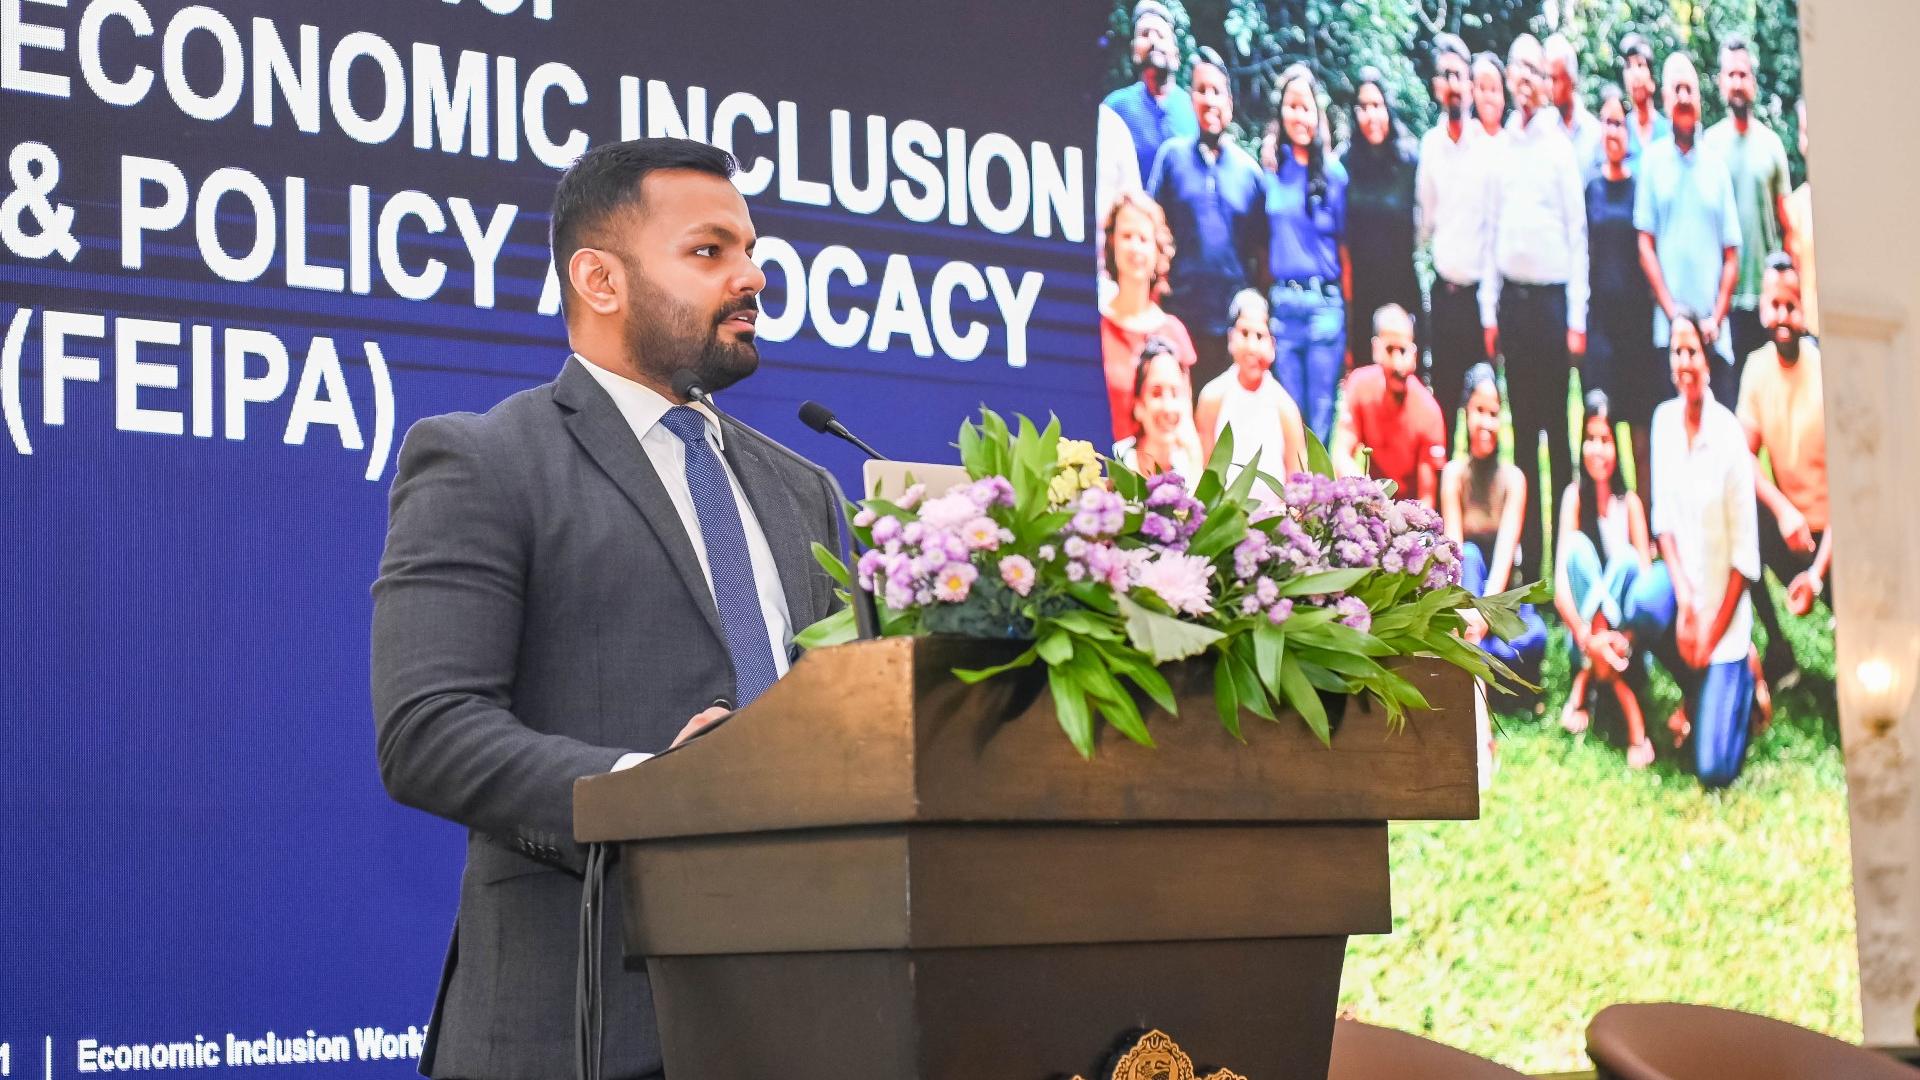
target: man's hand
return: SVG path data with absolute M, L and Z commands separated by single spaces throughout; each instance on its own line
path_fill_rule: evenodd
M 731 710 L 718 706 L 713 706 L 692 717 L 674 739 L 669 749 L 677 747 L 689 739 L 701 733 L 729 715 Z
M 1605 669 L 1617 674 L 1625 671 L 1628 663 L 1628 646 L 1623 636 L 1616 631 L 1604 630 L 1591 635 L 1586 644 L 1585 653 L 1596 669 Z
M 1810 554 L 1814 549 L 1814 541 L 1808 524 L 1803 514 L 1788 503 L 1777 516 L 1777 522 L 1782 538 L 1791 550 L 1798 554 Z
M 1497 327 L 1484 327 L 1483 336 L 1486 358 L 1490 361 L 1494 360 L 1498 354 L 1499 335 Z
M 1675 628 L 1675 642 L 1682 662 L 1695 669 L 1705 667 L 1704 659 L 1711 655 L 1711 642 L 1701 649 L 1703 632 L 1700 615 L 1690 604 L 1679 608 Z
M 1584 331 L 1572 329 L 1567 330 L 1567 350 L 1571 356 L 1583 356 L 1586 352 L 1587 336 Z
M 1795 576 L 1788 586 L 1786 592 L 1789 611 L 1796 616 L 1805 616 L 1811 611 L 1817 592 L 1817 580 L 1810 571 L 1803 571 Z
M 1699 323 L 1698 328 L 1703 348 L 1710 349 L 1716 344 L 1720 331 L 1720 319 L 1710 319 Z

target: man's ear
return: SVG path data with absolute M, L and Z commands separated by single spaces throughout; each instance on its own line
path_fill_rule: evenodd
M 580 306 L 602 315 L 616 314 L 624 302 L 628 286 L 623 262 L 611 252 L 603 249 L 583 247 L 575 251 L 568 261 L 567 278 Z

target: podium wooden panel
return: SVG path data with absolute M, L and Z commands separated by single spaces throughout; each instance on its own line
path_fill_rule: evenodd
M 1083 761 L 1061 733 L 1038 670 L 967 687 L 949 671 L 1010 658 L 1014 647 L 938 637 L 855 643 L 807 655 L 761 699 L 709 734 L 636 769 L 577 782 L 576 837 L 620 844 L 626 957 L 651 970 L 669 1076 L 676 1080 L 1019 1080 L 1100 1075 L 1115 1047 L 1146 1029 L 1162 1029 L 1200 1064 L 1259 1080 L 1325 1075 L 1346 935 L 1391 930 L 1385 821 L 1478 816 L 1472 679 L 1436 661 L 1410 661 L 1400 667 L 1435 707 L 1390 734 L 1381 713 L 1347 709 L 1327 749 L 1293 716 L 1277 724 L 1243 715 L 1244 745 L 1223 731 L 1211 699 L 1211 671 L 1196 662 L 1170 672 L 1182 714 L 1147 713 L 1158 747 L 1149 751 L 1105 730 L 1095 760 Z

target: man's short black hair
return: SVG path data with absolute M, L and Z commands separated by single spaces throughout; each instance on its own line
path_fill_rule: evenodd
M 582 248 L 604 246 L 600 239 L 609 221 L 621 212 L 640 209 L 642 180 L 657 170 L 686 169 L 729 179 L 736 173 L 736 162 L 730 153 L 693 140 L 661 137 L 608 143 L 588 149 L 563 175 L 555 191 L 549 233 L 551 256 L 564 287 L 561 291 L 563 313 L 571 290 L 566 269 L 573 254 Z
M 1643 34 L 1635 31 L 1627 34 L 1620 42 L 1619 51 L 1623 65 L 1629 58 L 1637 58 L 1643 60 L 1651 71 L 1654 55 L 1651 44 Z
M 1195 71 L 1202 66 L 1212 66 L 1221 72 L 1223 76 L 1230 74 L 1226 61 L 1216 50 L 1209 46 L 1202 45 L 1197 48 L 1193 56 L 1192 67 Z
M 1445 55 L 1453 55 L 1458 57 L 1462 64 L 1471 67 L 1471 54 L 1463 39 L 1457 35 L 1449 32 L 1443 32 L 1435 35 L 1432 41 L 1429 56 L 1433 73 L 1438 75 L 1440 58 Z

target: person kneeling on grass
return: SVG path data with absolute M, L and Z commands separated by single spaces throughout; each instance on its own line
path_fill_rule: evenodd
M 1467 420 L 1467 454 L 1445 464 L 1439 484 L 1441 511 L 1447 535 L 1462 546 L 1462 585 L 1481 597 L 1502 592 L 1515 585 L 1514 571 L 1520 555 L 1519 536 L 1528 505 L 1527 475 L 1518 466 L 1498 460 L 1502 397 L 1492 366 L 1481 362 L 1470 369 L 1465 380 L 1463 407 Z M 1511 641 L 1485 637 L 1485 623 L 1471 620 L 1467 634 L 1479 647 L 1529 681 L 1537 681 L 1547 637 L 1544 622 L 1529 603 L 1519 610 L 1527 630 Z
M 1595 389 L 1583 398 L 1581 475 L 1562 492 L 1556 546 L 1555 606 L 1568 630 L 1576 670 L 1562 717 L 1563 728 L 1577 734 L 1588 730 L 1590 699 L 1599 684 L 1610 686 L 1622 713 L 1629 739 L 1627 762 L 1632 769 L 1644 768 L 1654 760 L 1654 747 L 1647 735 L 1642 701 L 1646 688 L 1643 648 L 1666 635 L 1674 619 L 1674 597 L 1666 566 L 1654 561 L 1645 509 L 1639 497 L 1628 490 L 1621 475 L 1609 401 L 1604 391 Z
M 1668 721 L 1678 747 L 1692 737 L 1695 772 L 1702 785 L 1722 788 L 1738 778 L 1751 734 L 1751 714 L 1758 689 L 1764 705 L 1764 688 L 1756 677 L 1760 659 L 1753 647 L 1753 614 L 1748 589 L 1760 572 L 1753 457 L 1738 419 L 1710 395 L 1708 357 L 1702 344 L 1697 317 L 1682 309 L 1673 315 L 1670 342 L 1670 370 L 1678 396 L 1656 408 L 1651 433 L 1654 502 L 1652 526 L 1673 587 L 1675 610 L 1673 634 L 1662 646 L 1661 658 L 1682 688 L 1684 702 Z

